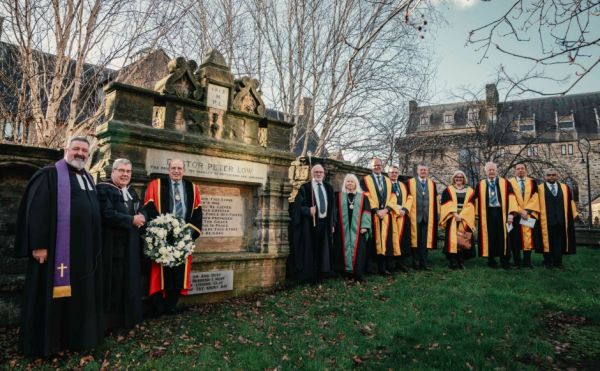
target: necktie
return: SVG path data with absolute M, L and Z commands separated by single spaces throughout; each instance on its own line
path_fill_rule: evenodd
M 322 209 L 323 210 L 319 210 L 319 214 L 321 214 L 321 215 L 326 213 L 326 207 L 325 196 L 322 185 L 321 183 L 318 183 L 318 191 L 319 205 Z
M 183 205 L 181 197 L 181 195 L 178 182 L 174 182 L 175 208 L 175 216 L 180 218 L 184 218 L 183 211 Z
M 524 198 L 525 190 L 524 180 L 522 179 L 519 180 L 521 192 L 522 198 L 523 196 Z
M 556 184 L 551 184 L 551 189 L 552 193 L 556 198 L 557 194 L 557 189 Z
M 497 192 L 495 181 L 495 179 L 491 181 L 489 179 L 488 182 L 488 186 L 489 198 L 489 202 L 490 206 L 498 206 L 499 202 Z

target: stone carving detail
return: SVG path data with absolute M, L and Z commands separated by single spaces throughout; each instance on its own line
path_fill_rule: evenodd
M 203 95 L 203 91 L 195 77 L 194 72 L 198 66 L 196 62 L 192 60 L 187 61 L 184 57 L 180 57 L 171 60 L 168 65 L 169 75 L 156 83 L 154 90 L 162 94 L 170 94 L 179 97 L 201 101 Z
M 260 127 L 258 133 L 258 139 L 259 145 L 263 147 L 267 147 L 267 139 L 268 141 L 267 132 L 268 134 L 267 128 Z
M 233 104 L 233 109 L 238 111 L 264 116 L 265 114 L 265 106 L 262 100 L 262 94 L 259 90 L 260 82 L 256 79 L 246 76 L 235 80 Z

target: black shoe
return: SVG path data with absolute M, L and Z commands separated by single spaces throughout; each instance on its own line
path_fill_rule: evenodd
M 462 270 L 466 269 L 465 268 L 465 267 L 464 263 L 460 262 L 462 263 L 459 263 L 458 268 Z
M 386 269 L 383 270 L 378 273 L 382 276 L 391 276 L 392 274 L 391 272 Z
M 511 268 L 511 266 L 509 265 L 504 265 L 501 267 L 505 270 L 510 270 Z
M 176 308 L 171 308 L 166 310 L 165 310 L 164 314 L 168 316 L 176 315 L 182 312 Z
M 565 269 L 564 265 L 560 264 L 556 265 L 555 264 L 555 268 L 563 270 Z
M 431 271 L 431 268 L 428 266 L 423 266 L 422 265 L 421 270 L 430 271 Z
M 396 268 L 396 270 L 404 273 L 408 273 L 409 271 L 409 269 L 403 264 L 398 264 Z

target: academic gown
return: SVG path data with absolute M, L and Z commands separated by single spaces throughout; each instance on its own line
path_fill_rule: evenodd
M 551 241 L 549 237 L 549 228 L 547 218 L 547 203 L 550 202 L 550 197 L 554 197 L 551 192 L 546 187 L 545 182 L 538 185 L 537 189 L 539 198 L 540 208 L 540 225 L 541 243 L 536 251 L 542 253 L 550 253 L 550 245 L 555 243 L 562 247 L 562 254 L 576 254 L 576 245 L 574 224 L 574 220 L 578 215 L 574 201 L 569 187 L 565 183 L 556 182 L 559 186 L 559 196 L 562 196 L 562 203 L 561 208 L 564 218 L 565 226 L 564 237 L 564 241 Z
M 349 194 L 344 192 L 339 192 L 335 194 L 336 204 L 336 209 L 338 216 L 334 236 L 334 243 L 333 266 L 335 271 L 340 272 L 351 273 L 360 276 L 364 275 L 366 267 L 366 255 L 367 243 L 370 237 L 371 219 L 371 214 L 369 200 L 364 193 Z M 369 231 L 365 233 L 359 233 L 363 228 Z
M 21 325 L 19 347 L 24 354 L 31 357 L 49 356 L 64 349 L 81 350 L 93 348 L 102 342 L 104 326 L 102 316 L 101 217 L 96 192 L 82 190 L 72 167 L 68 166 L 71 190 L 70 237 L 69 264 L 72 296 L 53 298 L 54 265 L 57 221 L 57 205 L 58 179 L 56 167 L 51 165 L 36 172 L 30 181 L 21 202 L 18 217 L 18 228 L 15 247 L 17 256 L 28 258 L 26 278 L 21 316 Z M 32 258 L 32 250 L 46 247 L 48 251 L 47 261 L 42 265 Z
M 444 254 L 456 254 L 460 252 L 458 248 L 457 239 L 457 230 L 473 232 L 475 229 L 475 191 L 470 187 L 466 187 L 466 191 L 464 194 L 464 199 L 461 211 L 458 213 L 458 202 L 456 188 L 450 184 L 442 193 L 441 197 L 440 220 L 439 226 L 445 229 L 445 235 Z M 467 251 L 463 251 L 465 258 L 473 257 L 474 251 L 474 247 Z M 453 214 L 457 212 L 461 218 L 461 222 L 457 222 Z
M 392 184 L 392 191 L 396 196 L 398 208 L 398 211 L 403 210 L 405 211 L 405 215 L 396 214 L 394 218 L 393 240 L 394 246 L 394 256 L 411 256 L 411 237 L 410 212 L 413 202 L 413 197 L 408 191 L 407 186 L 402 182 L 397 182 L 398 190 L 395 189 L 394 184 Z
M 395 253 L 394 246 L 394 233 L 393 228 L 397 214 L 398 206 L 396 196 L 392 191 L 391 181 L 387 176 L 383 176 L 383 189 L 379 191 L 374 175 L 372 174 L 363 177 L 361 181 L 361 187 L 368 197 L 371 209 L 372 217 L 372 232 L 373 238 L 371 244 L 374 248 L 375 254 L 381 256 L 391 256 L 400 255 L 400 250 Z M 377 215 L 377 211 L 381 209 L 387 209 L 388 213 L 381 220 Z
M 514 228 L 509 234 L 511 246 L 518 246 L 523 251 L 532 251 L 538 243 L 539 227 L 539 214 L 540 208 L 536 182 L 533 178 L 526 177 L 524 182 L 525 186 L 525 192 L 522 196 L 519 182 L 517 178 L 513 177 L 510 182 L 514 192 L 514 199 L 515 204 L 513 208 L 516 212 L 513 220 Z M 521 218 L 519 210 L 527 210 L 530 218 L 533 218 L 537 220 L 533 229 L 520 224 Z
M 97 187 L 102 217 L 103 235 L 103 259 L 104 307 L 106 315 L 106 324 L 108 329 L 119 327 L 131 328 L 137 323 L 141 322 L 143 313 L 142 300 L 141 260 L 140 229 L 133 225 L 133 216 L 139 212 L 146 213 L 140 208 L 140 200 L 133 187 L 127 187 L 128 191 L 132 198 L 125 202 L 121 189 L 111 181 L 100 182 Z
M 489 225 L 488 215 L 490 211 L 487 180 L 483 179 L 477 184 L 475 196 L 478 219 L 478 235 L 479 257 L 504 257 L 508 256 L 507 235 L 507 229 L 506 225 L 508 214 L 516 211 L 515 208 L 516 202 L 510 199 L 514 197 L 512 186 L 509 181 L 504 178 L 497 178 L 497 191 L 501 212 L 501 219 L 502 226 L 499 227 L 501 232 L 498 236 L 490 236 L 491 225 Z
M 427 249 L 435 249 L 437 246 L 438 207 L 437 187 L 435 182 L 430 179 L 427 179 L 427 184 L 429 204 L 427 228 Z M 416 178 L 411 178 L 406 183 L 409 192 L 413 199 L 409 214 L 410 215 L 411 229 L 411 247 L 416 250 L 418 246 L 418 238 L 417 205 L 418 199 L 417 195 L 419 184 L 418 186 Z
M 329 183 L 323 182 L 327 204 L 327 210 L 322 233 L 317 233 L 317 229 L 313 225 L 313 219 L 310 213 L 310 207 L 317 204 L 312 195 L 312 184 L 309 180 L 300 187 L 293 204 L 291 220 L 292 228 L 292 242 L 288 259 L 287 267 L 289 271 L 289 277 L 294 280 L 305 281 L 313 281 L 318 279 L 319 274 L 329 274 L 332 269 L 332 262 L 331 251 L 333 247 L 333 236 L 332 229 L 335 224 L 335 205 L 333 189 Z M 318 205 L 316 218 L 318 218 Z
M 151 261 L 150 275 L 149 296 L 161 291 L 167 290 L 180 289 L 181 295 L 187 295 L 191 285 L 191 276 L 192 255 L 190 255 L 184 264 L 176 267 L 166 267 Z M 148 222 L 155 218 L 159 215 L 169 213 L 174 214 L 174 206 L 171 201 L 171 182 L 169 178 L 157 178 L 150 182 L 146 190 L 144 201 L 144 208 L 148 217 Z M 184 220 L 192 230 L 192 237 L 194 240 L 200 236 L 202 228 L 202 213 L 200 192 L 198 186 L 187 180 L 181 180 L 185 194 L 186 212 Z

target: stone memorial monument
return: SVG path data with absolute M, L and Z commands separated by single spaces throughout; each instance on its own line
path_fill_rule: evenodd
M 288 168 L 294 157 L 289 151 L 289 138 L 292 124 L 266 117 L 258 81 L 250 77 L 234 79 L 222 55 L 213 49 L 207 55 L 200 66 L 181 57 L 170 61 L 168 67 L 169 74 L 156 83 L 154 91 L 114 82 L 105 86 L 106 100 L 105 122 L 97 128 L 98 148 L 93 159 L 92 173 L 99 178 L 109 176 L 111 163 L 119 157 L 129 158 L 133 164 L 132 184 L 141 194 L 149 179 L 167 174 L 169 159 L 180 158 L 185 162 L 187 179 L 199 185 L 202 199 L 203 221 L 203 234 L 197 241 L 193 257 L 192 276 L 193 285 L 190 295 L 182 298 L 183 304 L 213 302 L 230 297 L 273 288 L 283 283 L 285 276 L 285 260 L 289 251 L 288 240 L 288 198 L 291 192 L 291 185 L 288 180 Z

